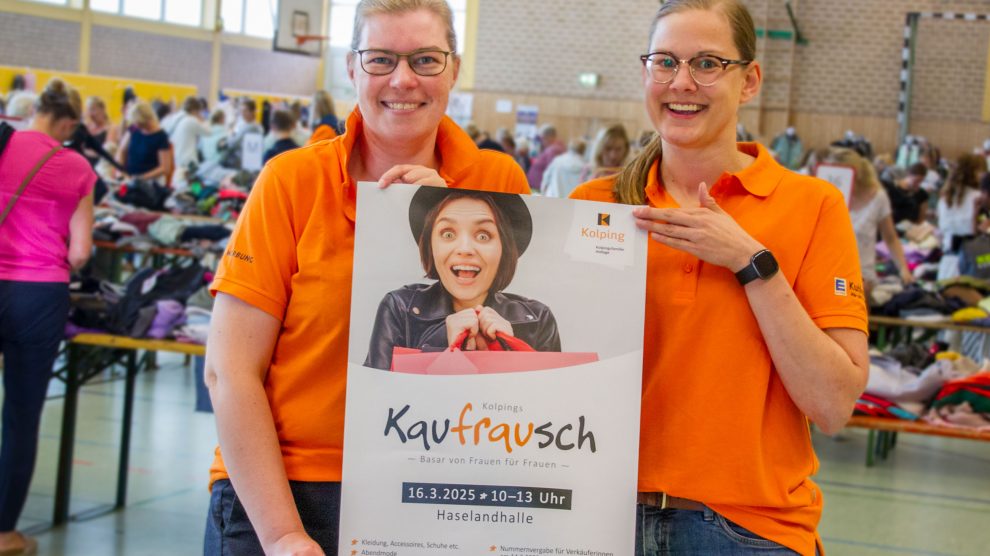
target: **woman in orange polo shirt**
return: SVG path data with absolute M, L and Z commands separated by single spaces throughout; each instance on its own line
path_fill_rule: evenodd
M 790 172 L 777 164 L 762 145 L 735 142 L 738 108 L 758 94 L 763 73 L 755 59 L 755 30 L 750 14 L 739 0 L 667 0 L 653 20 L 642 70 L 647 110 L 657 135 L 619 176 L 595 180 L 579 187 L 571 197 L 639 205 L 636 224 L 652 236 L 649 246 L 636 554 L 696 554 L 815 553 L 821 544 L 816 532 L 822 506 L 821 491 L 810 479 L 818 467 L 809 435 L 808 418 L 828 434 L 841 429 L 868 377 L 867 316 L 853 230 L 841 193 L 828 183 Z
M 337 554 L 346 369 L 353 257 L 356 181 L 478 188 L 513 193 L 529 193 L 524 173 L 509 155 L 479 149 L 444 112 L 459 68 L 451 11 L 444 0 L 363 0 L 356 6 L 355 31 L 347 68 L 357 93 L 357 106 L 347 121 L 344 135 L 289 152 L 270 161 L 262 171 L 234 231 L 212 287 L 217 296 L 207 350 L 206 377 L 216 414 L 220 444 L 211 472 L 211 503 L 204 546 L 205 554 Z

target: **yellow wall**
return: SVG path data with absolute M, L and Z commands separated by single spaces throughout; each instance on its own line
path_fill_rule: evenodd
M 36 88 L 36 92 L 40 92 L 48 81 L 54 77 L 59 77 L 78 90 L 84 100 L 91 96 L 100 96 L 107 104 L 107 108 L 111 118 L 118 121 L 121 117 L 123 90 L 130 85 L 139 97 L 146 100 L 159 99 L 166 102 L 173 101 L 178 105 L 189 95 L 200 95 L 195 85 L 177 84 L 130 79 L 126 78 L 101 76 L 10 66 L 0 66 L 0 82 L 4 87 L 9 86 L 15 74 L 33 74 Z

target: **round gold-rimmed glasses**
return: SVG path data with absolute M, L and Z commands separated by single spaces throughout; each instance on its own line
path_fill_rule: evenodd
M 748 66 L 753 60 L 732 60 L 709 54 L 696 56 L 689 59 L 679 59 L 671 53 L 659 51 L 640 56 L 641 60 L 650 73 L 653 80 L 659 84 L 667 84 L 674 80 L 682 64 L 686 64 L 693 80 L 700 86 L 712 86 L 731 65 Z

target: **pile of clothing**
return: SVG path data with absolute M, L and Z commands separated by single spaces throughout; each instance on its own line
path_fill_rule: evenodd
M 990 360 L 980 365 L 966 357 L 952 351 L 938 351 L 945 346 L 937 342 L 927 349 L 916 344 L 902 345 L 886 354 L 872 353 L 868 385 L 856 405 L 854 414 L 910 420 L 920 420 L 945 426 L 990 430 Z
M 180 190 L 174 189 L 149 180 L 134 179 L 120 184 L 111 196 L 105 197 L 101 204 L 109 206 L 122 207 L 126 210 L 140 209 L 158 212 L 167 211 L 178 214 L 215 217 L 235 221 L 259 173 L 241 170 L 228 173 L 221 182 L 207 182 L 203 180 L 194 180 Z
M 123 211 L 112 209 L 100 209 L 94 225 L 93 236 L 95 240 L 114 241 L 119 245 L 128 244 L 149 247 L 159 246 L 168 247 L 177 247 L 204 242 L 215 242 L 217 250 L 222 250 L 232 230 L 230 223 L 205 222 L 187 219 L 165 213 L 136 210 Z
M 85 332 L 108 333 L 133 337 L 158 339 L 173 338 L 179 341 L 205 344 L 213 302 L 207 288 L 213 274 L 196 262 L 185 266 L 175 266 L 165 269 L 144 268 L 137 271 L 123 284 L 87 279 L 74 280 L 70 285 L 72 304 L 66 330 L 67 338 Z

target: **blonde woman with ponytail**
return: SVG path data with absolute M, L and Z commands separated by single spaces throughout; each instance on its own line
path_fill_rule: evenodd
M 788 171 L 776 163 L 761 144 L 735 142 L 739 107 L 758 95 L 763 75 L 755 56 L 755 30 L 751 16 L 740 0 L 666 0 L 653 19 L 642 70 L 647 111 L 657 135 L 618 176 L 597 179 L 578 187 L 571 198 L 639 205 L 636 225 L 650 235 L 648 265 L 636 555 L 796 553 L 813 556 L 822 546 L 816 531 L 822 508 L 822 491 L 809 479 L 817 467 L 807 420 L 829 435 L 839 431 L 847 421 L 867 378 L 867 315 L 854 235 L 843 196 L 829 183 Z

